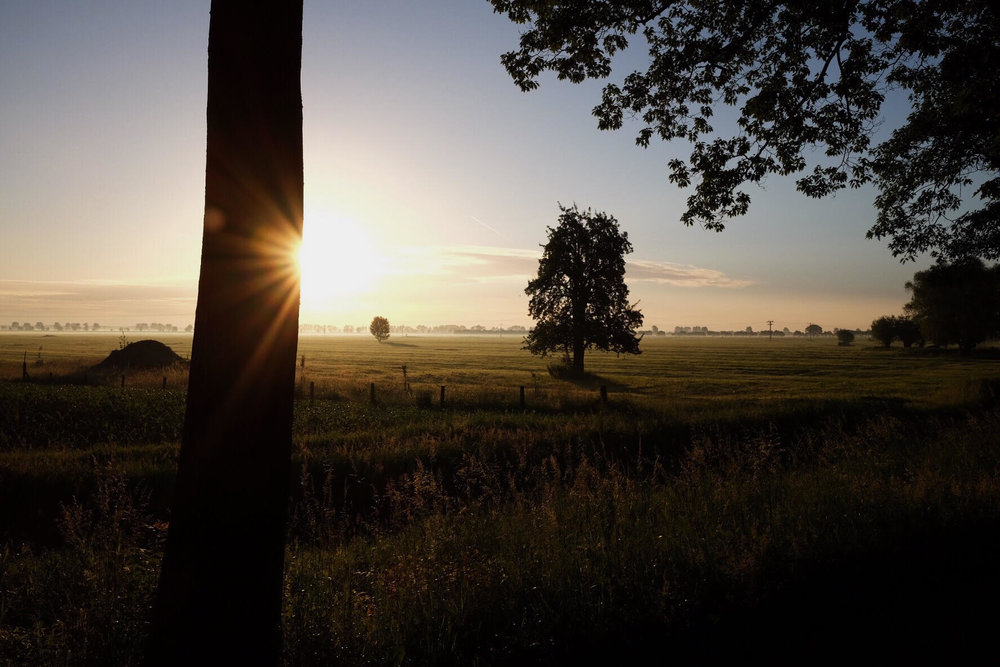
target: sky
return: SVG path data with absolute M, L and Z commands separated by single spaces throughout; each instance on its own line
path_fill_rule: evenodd
M 625 279 L 648 327 L 705 326 L 714 329 L 802 329 L 812 321 L 826 328 L 866 328 L 877 316 L 899 313 L 908 297 L 903 284 L 931 261 L 900 264 L 881 242 L 864 238 L 875 217 L 873 189 L 863 189 L 816 201 L 795 193 L 793 180 L 771 176 L 764 187 L 750 186 L 751 211 L 719 233 L 679 223 L 687 193 L 667 181 L 667 161 L 690 152 L 683 142 L 635 147 L 636 124 L 615 132 L 599 132 L 591 110 L 600 100 L 601 83 L 570 84 L 546 75 L 537 91 L 521 93 L 500 65 L 500 54 L 516 47 L 520 27 L 495 14 L 487 0 L 369 0 L 357 3 L 305 0 L 302 73 L 305 167 L 302 323 L 362 326 L 379 314 L 395 325 L 531 326 L 524 287 L 535 272 L 547 227 L 556 225 L 560 202 L 614 215 L 633 244 Z M 116 327 L 142 322 L 193 324 L 203 215 L 209 0 L 0 0 L 0 323 L 88 321 Z M 614 82 L 645 61 L 641 49 L 618 59 Z

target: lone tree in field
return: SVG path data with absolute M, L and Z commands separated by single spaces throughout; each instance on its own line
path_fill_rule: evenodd
M 668 162 L 669 180 L 683 188 L 694 188 L 680 221 L 721 231 L 729 218 L 746 214 L 751 201 L 744 185 L 764 182 L 770 174 L 798 174 L 797 189 L 809 197 L 824 197 L 842 189 L 872 183 L 879 192 L 874 202 L 877 215 L 868 238 L 887 238 L 893 255 L 910 261 L 923 251 L 949 258 L 971 255 L 1000 259 L 1000 88 L 996 85 L 1000 63 L 1000 6 L 993 0 L 950 0 L 918 1 L 855 0 L 827 3 L 734 0 L 721 2 L 627 0 L 592 2 L 573 0 L 490 0 L 495 11 L 524 26 L 517 49 L 501 56 L 502 63 L 521 90 L 534 90 L 545 71 L 574 83 L 611 77 L 613 58 L 637 39 L 648 48 L 648 65 L 606 84 L 594 112 L 600 130 L 616 130 L 635 120 L 637 145 L 647 148 L 654 137 L 692 143 L 691 157 Z M 909 102 L 909 116 L 879 144 L 872 144 L 881 131 L 883 105 L 891 91 Z M 737 115 L 735 130 L 711 126 L 715 115 Z
M 805 328 L 805 332 L 808 336 L 812 337 L 816 336 L 821 335 L 823 331 L 821 326 L 813 323 L 811 323 Z
M 979 343 L 1000 333 L 1000 266 L 987 268 L 979 259 L 969 258 L 950 264 L 937 264 L 926 270 L 917 272 L 906 287 L 912 294 L 911 301 L 903 308 L 919 326 L 926 339 L 936 345 L 957 344 L 963 353 L 968 353 Z
M 162 570 L 153 605 L 146 664 L 279 664 L 281 651 L 281 607 L 286 508 L 289 489 L 292 415 L 300 285 L 293 256 L 301 238 L 303 209 L 302 109 L 300 87 L 302 0 L 212 0 L 209 33 L 205 207 L 201 263 L 185 417 Z
M 592 348 L 619 353 L 638 354 L 640 338 L 635 331 L 643 323 L 642 313 L 628 302 L 629 291 L 624 281 L 625 255 L 633 251 L 626 232 L 621 231 L 615 218 L 604 213 L 580 212 L 576 206 L 568 208 L 561 206 L 558 227 L 548 229 L 548 239 L 539 262 L 538 275 L 528 283 L 525 292 L 530 296 L 529 313 L 537 323 L 524 339 L 524 349 L 543 356 L 553 352 L 562 352 L 576 374 L 583 374 L 585 350 Z
M 379 316 L 375 316 L 372 321 L 369 327 L 369 331 L 379 343 L 381 343 L 390 337 L 390 326 L 389 322 L 385 317 Z

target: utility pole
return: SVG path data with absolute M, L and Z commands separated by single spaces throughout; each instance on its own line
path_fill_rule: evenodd
M 772 320 L 767 320 L 767 323 L 769 327 L 769 340 L 772 340 L 772 326 L 774 321 Z

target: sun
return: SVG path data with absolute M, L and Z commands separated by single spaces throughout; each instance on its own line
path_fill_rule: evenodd
M 371 237 L 361 225 L 345 217 L 331 214 L 310 214 L 306 213 L 303 229 L 303 241 L 298 253 L 298 261 L 301 280 L 302 309 L 318 312 L 328 312 L 337 308 L 348 297 L 360 294 L 373 289 L 381 270 L 381 257 Z

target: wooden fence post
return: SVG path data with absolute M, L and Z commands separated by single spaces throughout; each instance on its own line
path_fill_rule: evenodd
M 373 382 L 371 383 L 370 384 L 370 402 L 374 404 L 375 402 L 375 383 Z
M 443 385 L 441 386 L 440 387 L 440 399 L 439 406 L 443 409 L 445 401 L 445 386 Z
M 311 404 L 314 400 L 315 392 L 315 382 L 311 380 L 310 385 L 309 398 Z
M 165 390 L 167 386 L 167 377 L 165 376 L 163 376 L 162 381 L 162 389 L 164 389 Z
M 125 386 L 125 377 L 124 373 L 121 377 L 121 388 L 124 388 Z
M 519 387 L 519 397 L 520 407 L 522 410 L 525 409 L 525 388 L 523 385 Z

